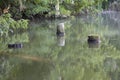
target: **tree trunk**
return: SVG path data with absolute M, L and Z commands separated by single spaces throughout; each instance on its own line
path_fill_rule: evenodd
M 60 15 L 59 4 L 59 0 L 57 0 L 57 5 L 56 3 L 55 10 L 56 10 L 55 15 L 58 16 Z
M 20 11 L 22 11 L 26 8 L 24 4 L 23 6 L 22 0 L 19 0 L 20 7 Z

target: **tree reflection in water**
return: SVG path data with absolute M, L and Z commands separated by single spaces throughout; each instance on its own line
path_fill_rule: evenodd
M 32 26 L 33 26 L 29 32 L 29 37 L 27 38 L 21 38 L 19 39 L 24 40 L 25 39 L 29 41 L 25 44 L 24 48 L 21 49 L 17 52 L 13 52 L 16 50 L 14 50 L 10 52 L 14 55 L 20 54 L 18 55 L 26 55 L 35 57 L 39 58 L 50 59 L 48 60 L 52 61 L 47 63 L 43 61 L 39 62 L 33 61 L 15 56 L 10 60 L 15 64 L 15 68 L 11 70 L 11 74 L 8 75 L 10 76 L 8 80 L 12 80 L 10 79 L 17 80 L 21 79 L 24 80 L 29 80 L 33 79 L 38 80 L 85 80 L 119 80 L 120 70 L 119 72 L 120 66 L 120 62 L 119 64 L 120 58 L 120 49 L 115 46 L 120 44 L 112 45 L 115 44 L 110 42 L 111 38 L 111 36 L 114 36 L 119 33 L 117 32 L 119 29 L 117 30 L 112 28 L 107 25 L 102 25 L 102 20 L 100 17 L 96 17 L 91 19 L 91 17 L 86 19 L 82 18 L 80 18 L 68 20 L 65 21 L 65 33 L 66 31 L 65 39 L 61 37 L 61 40 L 56 38 L 56 29 L 57 23 L 62 22 L 64 22 L 59 20 L 53 21 L 48 21 L 48 24 L 44 25 L 37 23 L 33 24 Z M 87 40 L 87 36 L 91 34 L 96 34 L 100 36 L 101 38 L 101 42 L 99 46 L 99 48 L 89 48 L 88 45 Z M 63 43 L 61 45 L 66 44 L 62 47 L 58 46 L 57 42 Z M 117 38 L 116 43 L 119 43 L 119 39 L 118 37 L 114 37 L 116 40 Z M 49 24 L 52 27 L 48 27 Z M 88 20 L 87 22 L 85 21 Z

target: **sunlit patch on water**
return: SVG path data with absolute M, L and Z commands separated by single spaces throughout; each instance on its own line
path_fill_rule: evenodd
M 14 56 L 22 59 L 23 59 L 35 61 L 40 62 L 44 61 L 47 62 L 45 61 L 49 62 L 52 60 L 48 59 L 47 59 L 39 57 L 32 56 L 26 55 L 16 55 Z

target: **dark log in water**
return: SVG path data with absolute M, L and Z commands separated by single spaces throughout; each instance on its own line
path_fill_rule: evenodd
M 59 23 L 57 26 L 57 33 L 56 31 L 57 36 L 61 36 L 59 37 L 65 36 L 65 34 L 64 23 Z
M 16 43 L 14 44 L 8 44 L 8 48 L 10 49 L 15 48 L 22 48 L 23 46 L 24 45 L 20 43 Z

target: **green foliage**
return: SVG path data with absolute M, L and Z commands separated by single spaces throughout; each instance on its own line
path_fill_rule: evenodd
M 57 0 L 22 0 L 22 4 L 25 5 L 26 9 L 24 9 L 21 13 L 19 10 L 19 3 L 20 5 L 19 1 L 11 0 L 9 2 L 12 6 L 10 8 L 10 12 L 12 15 L 12 17 L 20 19 L 18 18 L 22 18 L 22 13 L 24 13 L 26 17 L 27 16 L 29 18 L 36 15 L 44 16 L 44 18 L 47 14 L 47 17 L 48 15 L 50 16 L 55 15 L 55 5 L 57 4 Z M 96 12 L 98 10 L 102 10 L 102 8 L 104 8 L 109 5 L 104 6 L 106 5 L 105 4 L 109 3 L 105 0 L 89 0 L 91 1 L 87 0 L 63 0 L 65 1 L 59 0 L 60 9 L 60 13 L 64 15 L 68 15 L 72 14 L 70 13 L 75 14 L 83 12 L 91 13 L 92 12 Z M 7 7 L 6 5 L 7 8 L 8 4 L 5 0 L 4 3 L 6 3 Z M 46 12 L 48 13 L 46 14 L 43 13 Z
M 4 16 L 2 17 L 0 17 L 0 36 L 7 35 L 8 35 L 9 28 L 9 24 L 7 23 L 6 18 L 7 20 L 9 16 L 6 16 L 4 20 Z
M 48 12 L 49 10 L 49 8 L 40 6 L 37 6 L 33 9 L 31 14 L 35 15 L 36 14 L 43 14 L 44 12 Z
M 20 21 L 19 19 L 17 23 L 20 25 L 16 26 L 17 29 L 25 29 L 25 31 L 28 27 L 28 20 L 21 19 Z M 16 25 L 17 25 L 17 24 L 16 23 Z
M 30 16 L 34 15 L 39 14 L 43 15 L 45 11 L 46 12 L 49 12 L 50 10 L 49 1 L 47 0 L 34 0 L 32 1 L 26 1 L 26 3 L 25 3 L 27 7 L 27 10 L 25 12 L 26 16 L 30 17 Z
M 15 32 L 17 30 L 21 29 L 26 30 L 28 27 L 28 20 L 23 20 L 23 19 L 16 21 L 13 19 L 12 19 L 10 14 L 2 14 L 4 15 L 0 16 L 0 35 L 2 36 L 6 35 L 7 36 L 9 31 L 11 30 L 11 31 Z
M 60 10 L 61 15 L 65 15 L 70 16 L 71 14 L 70 10 L 66 10 L 63 5 L 62 7 L 61 5 Z

